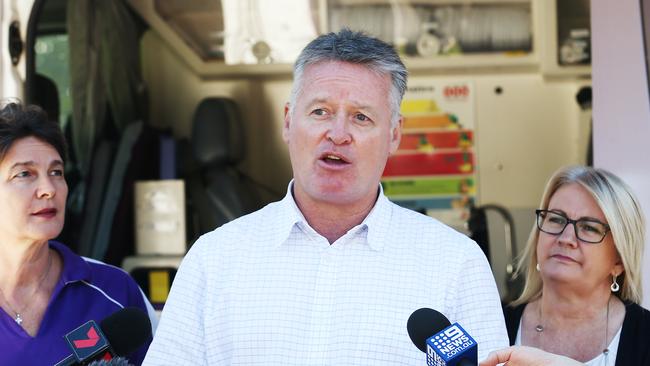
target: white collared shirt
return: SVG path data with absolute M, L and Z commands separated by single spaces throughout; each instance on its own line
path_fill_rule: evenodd
M 284 199 L 231 222 L 201 237 L 193 246 L 183 261 L 176 276 L 157 331 L 144 363 L 148 365 L 426 365 L 426 356 L 412 344 L 407 332 L 407 321 L 412 312 L 422 307 L 437 309 L 462 327 L 479 342 L 479 361 L 493 350 L 509 346 L 496 286 L 487 261 L 478 246 L 465 236 L 431 218 L 392 204 L 381 192 L 373 209 L 362 223 L 331 244 L 309 226 L 293 200 L 290 184 L 288 193 Z

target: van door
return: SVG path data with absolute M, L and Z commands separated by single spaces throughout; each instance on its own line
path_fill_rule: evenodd
M 34 0 L 0 0 L 0 49 L 3 49 L 0 53 L 0 100 L 8 98 L 15 98 L 24 99 L 24 84 L 26 77 L 25 42 L 25 38 L 27 31 L 27 26 Z

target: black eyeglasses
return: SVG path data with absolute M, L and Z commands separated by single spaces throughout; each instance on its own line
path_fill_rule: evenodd
M 553 235 L 560 235 L 565 229 L 568 224 L 573 224 L 576 237 L 580 240 L 587 243 L 599 243 L 603 241 L 610 229 L 608 225 L 597 220 L 584 218 L 576 220 L 569 219 L 564 214 L 552 211 L 536 209 L 537 219 L 537 227 L 543 232 Z

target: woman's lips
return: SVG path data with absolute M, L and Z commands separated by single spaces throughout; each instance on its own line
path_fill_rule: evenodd
M 48 209 L 43 209 L 36 212 L 32 214 L 32 215 L 40 217 L 49 218 L 56 216 L 57 212 L 57 209 L 53 208 L 46 208 Z
M 556 254 L 551 257 L 553 258 L 560 261 L 567 262 L 577 262 L 576 260 L 568 256 L 563 255 L 559 254 Z

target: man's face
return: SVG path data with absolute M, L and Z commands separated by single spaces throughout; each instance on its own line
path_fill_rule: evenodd
M 379 181 L 389 155 L 396 151 L 401 137 L 401 116 L 395 128 L 390 127 L 392 113 L 390 99 L 391 80 L 389 75 L 380 75 L 363 66 L 342 62 L 324 62 L 308 66 L 304 71 L 301 86 L 291 113 L 288 104 L 285 108 L 283 138 L 288 145 L 294 176 L 294 194 L 298 203 L 325 204 L 351 208 L 357 205 L 367 205 L 375 200 Z

